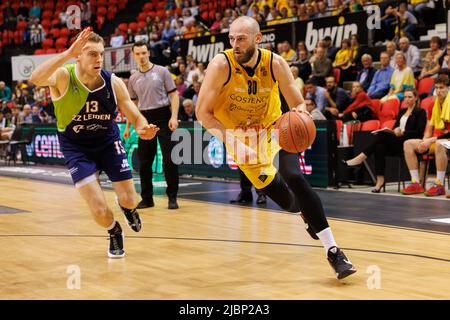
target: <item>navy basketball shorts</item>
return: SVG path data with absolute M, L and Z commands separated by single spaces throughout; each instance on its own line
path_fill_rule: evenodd
M 71 175 L 73 182 L 77 188 L 92 181 L 96 180 L 100 171 L 104 171 L 112 182 L 117 182 L 125 180 L 132 179 L 132 173 L 128 162 L 126 153 L 119 139 L 110 144 L 97 148 L 86 148 L 67 142 L 61 143 L 61 149 L 65 159 L 65 163 Z M 79 183 L 83 180 L 83 184 Z

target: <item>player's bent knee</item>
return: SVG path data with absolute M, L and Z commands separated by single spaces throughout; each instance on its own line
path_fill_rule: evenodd
M 133 209 L 137 206 L 138 202 L 137 196 L 136 196 L 134 192 L 123 192 L 119 194 L 118 193 L 119 204 L 123 207 L 129 209 Z

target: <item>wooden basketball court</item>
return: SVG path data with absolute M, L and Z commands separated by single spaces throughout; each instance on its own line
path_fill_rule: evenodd
M 0 266 L 1 299 L 424 299 L 450 299 L 450 234 L 334 219 L 329 219 L 337 241 L 358 269 L 356 274 L 342 281 L 336 280 L 320 243 L 309 238 L 297 216 L 271 210 L 179 199 L 180 209 L 168 211 L 166 197 L 155 197 L 156 207 L 140 211 L 144 228 L 139 234 L 127 229 L 117 208 L 113 208 L 126 233 L 125 246 L 127 257 L 116 260 L 108 259 L 106 252 L 109 243 L 106 232 L 95 224 L 84 202 L 72 186 L 14 178 L 0 177 L 0 202 L 4 214 L 0 214 L 0 246 L 3 250 Z M 114 193 L 105 189 L 108 202 L 114 206 Z

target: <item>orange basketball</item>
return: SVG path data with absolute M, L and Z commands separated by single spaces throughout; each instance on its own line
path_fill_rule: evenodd
M 282 115 L 277 122 L 275 128 L 279 130 L 279 144 L 281 148 L 290 153 L 297 153 L 302 152 L 312 145 L 315 139 L 316 133 L 316 128 L 314 122 L 308 114 L 304 113 L 299 113 L 294 111 L 290 111 Z

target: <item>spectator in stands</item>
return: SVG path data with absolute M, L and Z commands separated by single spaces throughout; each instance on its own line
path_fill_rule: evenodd
M 17 90 L 15 100 L 17 104 L 21 105 L 30 104 L 34 103 L 34 99 L 32 95 L 30 94 L 29 90 L 25 89 L 23 90 Z
M 407 10 L 407 4 L 403 2 L 399 5 L 398 9 L 395 9 L 395 14 L 398 18 L 398 23 L 399 21 L 400 25 L 397 25 L 397 29 L 400 28 L 400 34 L 407 37 L 411 40 L 415 40 L 414 32 L 416 31 L 418 22 L 416 18 L 412 13 Z
M 317 85 L 317 83 L 312 79 L 310 79 L 305 82 L 306 98 L 309 99 L 314 100 L 315 104 L 319 110 L 321 112 L 325 111 L 325 107 L 327 106 L 327 99 L 325 95 L 326 89 Z
M 157 56 L 160 55 L 155 53 L 152 51 L 157 50 L 157 45 L 160 40 L 160 32 L 159 28 L 157 24 L 153 24 L 152 26 L 152 30 L 149 34 L 149 44 L 152 52 L 152 56 Z
M 362 122 L 373 119 L 374 117 L 372 102 L 368 95 L 364 91 L 361 83 L 355 81 L 352 85 L 352 97 L 353 101 L 343 112 L 338 115 L 341 120 L 345 122 L 356 120 Z
M 329 61 L 335 61 L 336 53 L 337 55 L 338 50 L 337 48 L 333 46 L 331 37 L 330 36 L 326 36 L 323 40 L 324 47 L 326 48 L 327 52 L 327 58 L 331 60 Z M 325 2 L 320 2 L 323 3 Z
M 35 105 L 32 108 L 32 114 L 31 112 L 32 122 L 33 124 L 42 123 L 42 121 L 40 115 L 39 107 Z
M 435 86 L 437 94 L 431 117 L 429 121 L 422 139 L 415 139 L 407 140 L 404 144 L 404 149 L 405 157 L 411 176 L 411 184 L 401 192 L 407 195 L 421 193 L 425 192 L 425 196 L 437 196 L 446 194 L 444 186 L 445 177 L 448 161 L 447 149 L 441 143 L 450 139 L 450 94 L 448 89 L 449 81 L 447 77 L 438 77 L 435 81 Z M 417 153 L 422 154 L 434 154 L 436 165 L 436 179 L 431 188 L 425 191 L 420 182 L 418 166 Z M 450 194 L 446 196 L 450 199 Z
M 270 21 L 279 19 L 280 18 L 280 14 L 275 6 L 273 6 L 270 8 L 270 12 L 269 14 L 266 18 L 266 21 Z
M 439 60 L 444 52 L 440 49 L 442 45 L 441 37 L 433 36 L 430 41 L 430 46 L 431 50 L 425 56 L 422 61 L 423 68 L 422 69 L 419 77 L 417 78 L 420 80 L 427 77 L 437 77 L 438 72 L 440 71 L 440 67 Z
M 128 27 L 125 39 L 124 44 L 130 44 L 134 43 L 134 36 L 133 31 L 129 28 Z
M 323 93 L 327 99 L 327 106 L 325 107 L 324 114 L 326 118 L 331 120 L 333 119 L 335 120 L 339 118 L 338 115 L 343 112 L 350 103 L 350 97 L 344 89 L 338 86 L 334 77 L 335 76 L 331 76 L 326 78 L 326 92 Z
M 31 47 L 33 47 L 41 43 L 45 38 L 45 32 L 41 24 L 33 24 L 31 29 L 30 32 L 30 43 Z
M 303 96 L 304 90 L 304 84 L 303 80 L 299 77 L 299 69 L 295 66 L 291 66 L 290 69 L 293 76 L 296 84 L 299 90 L 302 94 Z
M 7 86 L 6 85 L 4 81 L 0 81 L 0 101 L 4 100 L 5 101 L 11 100 L 12 96 L 11 89 Z
M 92 13 L 91 6 L 89 1 L 85 2 L 86 1 L 82 1 L 81 4 L 81 27 L 84 28 L 87 26 L 89 26 L 91 22 Z
M 376 71 L 372 64 L 372 59 L 371 55 L 367 54 L 364 54 L 361 59 L 363 67 L 363 69 L 359 71 L 357 77 L 356 76 L 356 81 L 360 82 L 363 87 L 364 91 L 367 92 L 369 88 L 373 78 Z
M 372 192 L 379 193 L 385 182 L 385 162 L 386 156 L 395 156 L 403 154 L 403 143 L 409 139 L 420 139 L 423 135 L 427 120 L 426 110 L 419 108 L 417 91 L 414 89 L 405 89 L 405 99 L 406 108 L 401 109 L 397 117 L 393 132 L 379 132 L 375 134 L 375 138 L 372 142 L 365 146 L 362 152 L 352 159 L 346 161 L 347 165 L 352 166 L 360 165 L 364 161 L 371 155 L 375 153 L 375 163 L 377 180 L 376 185 Z
M 334 68 L 338 68 L 345 69 L 349 67 L 352 59 L 351 53 L 352 55 L 350 40 L 348 39 L 343 39 L 341 43 L 341 49 L 336 53 L 334 63 L 333 61 L 333 66 Z
M 404 54 L 406 59 L 406 65 L 412 69 L 414 73 L 418 73 L 420 70 L 420 54 L 419 50 L 416 46 L 412 45 L 407 37 L 402 37 L 399 41 L 399 46 L 401 50 Z
M 19 123 L 20 117 L 20 107 L 16 105 L 15 104 L 12 108 L 12 115 L 11 122 L 16 128 L 20 126 L 20 121 Z
M 311 99 L 305 99 L 304 101 L 306 108 L 306 109 L 310 114 L 311 115 L 313 120 L 326 120 L 326 118 L 322 113 L 317 107 L 315 101 Z
M 374 76 L 367 91 L 367 93 L 371 99 L 380 99 L 388 94 L 390 87 L 391 78 L 394 71 L 394 69 L 390 66 L 389 55 L 387 52 L 382 52 L 380 55 L 381 68 L 375 72 Z
M 403 99 L 403 94 L 404 90 L 410 88 L 414 88 L 415 83 L 414 82 L 414 75 L 412 69 L 406 65 L 406 56 L 402 53 L 398 53 L 396 56 L 396 61 L 397 67 L 394 71 L 391 78 L 390 89 L 387 95 L 381 99 L 382 103 L 389 99 L 398 98 L 401 102 Z
M 318 18 L 330 17 L 331 13 L 327 8 L 327 2 L 325 1 L 319 1 L 317 4 L 318 8 L 316 16 Z M 331 58 L 330 59 L 331 61 Z
M 434 1 L 422 0 L 411 0 L 409 6 L 408 6 L 410 11 L 414 13 L 419 19 L 419 20 L 423 20 L 423 10 L 427 8 L 431 9 L 435 8 L 435 4 Z
M 10 119 L 8 120 L 5 116 L 6 112 L 6 108 L 4 111 L 0 109 L 0 140 L 10 140 L 14 130 L 14 127 Z M 8 107 L 7 109 L 9 113 L 11 112 Z
M 123 45 L 124 43 L 124 37 L 120 31 L 118 27 L 114 30 L 116 31 L 111 35 L 110 44 L 111 47 L 119 47 Z
M 3 13 L 4 25 L 5 29 L 10 30 L 16 29 L 15 28 L 17 19 L 13 9 L 12 8 L 9 1 L 8 1 L 4 3 Z
M 194 82 L 192 86 L 194 91 L 194 95 L 193 95 L 192 99 L 194 106 L 195 107 L 197 103 L 199 92 L 200 92 L 201 84 L 200 82 Z
M 223 17 L 221 11 L 220 13 L 219 11 L 215 13 L 215 19 L 210 28 L 211 32 L 216 33 L 214 34 L 220 33 L 220 24 L 221 22 Z
M 310 77 L 320 86 L 324 86 L 325 84 L 325 77 L 330 76 L 332 72 L 332 65 L 331 61 L 327 58 L 326 57 L 326 49 L 320 46 L 316 49 L 316 58 L 313 65 L 313 69 L 312 73 Z M 319 104 L 317 104 L 319 107 L 320 108 Z
M 27 20 L 29 16 L 29 9 L 25 6 L 23 1 L 20 1 L 18 12 L 18 19 Z
M 390 63 L 389 61 L 389 63 L 391 68 L 393 69 L 397 68 L 395 60 L 396 62 L 395 56 L 396 54 L 402 52 L 398 50 L 397 51 L 396 43 L 393 41 L 388 41 L 386 44 L 386 51 L 389 56 Z
M 31 106 L 28 104 L 27 104 L 23 106 L 23 110 L 19 115 L 19 123 L 20 125 L 25 124 L 23 123 L 29 124 L 33 123 L 32 112 Z
M 296 52 L 292 49 L 290 44 L 288 41 L 284 41 L 282 44 L 282 48 L 281 57 L 287 62 L 291 65 L 292 64 L 297 60 Z
M 442 56 L 440 60 L 441 60 L 441 69 L 449 69 L 450 63 L 450 42 L 447 43 L 446 51 Z
M 191 121 L 189 122 L 195 121 L 197 120 L 195 114 L 195 107 L 193 101 L 190 99 L 185 99 L 182 104 L 183 105 L 183 109 L 179 116 L 179 120 L 184 121 Z
M 144 28 L 139 28 L 138 32 L 137 33 L 134 38 L 134 42 L 142 41 L 147 43 L 148 41 L 149 43 L 149 37 L 146 32 Z
M 178 75 L 175 80 L 175 82 L 179 96 L 183 96 L 186 90 L 186 85 L 181 75 Z
M 41 8 L 38 4 L 36 0 L 33 0 L 33 5 L 29 12 L 29 16 L 32 17 L 40 18 L 41 16 Z

